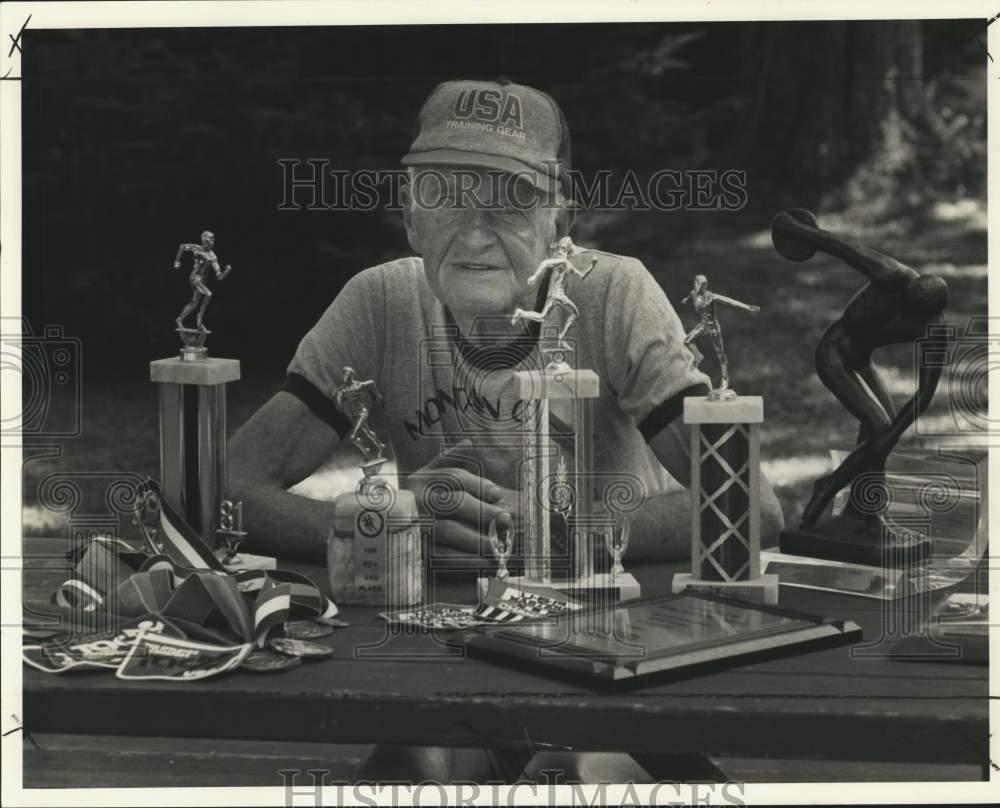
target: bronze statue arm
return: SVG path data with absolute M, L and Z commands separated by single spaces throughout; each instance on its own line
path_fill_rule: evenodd
M 867 277 L 873 285 L 892 291 L 900 288 L 918 274 L 913 269 L 890 257 L 867 247 L 847 237 L 829 232 L 820 228 L 813 214 L 807 210 L 795 208 L 782 211 L 776 215 L 772 222 L 772 242 L 779 253 L 788 260 L 799 261 L 808 260 L 818 250 L 838 258 Z
M 756 305 L 746 304 L 728 297 L 714 293 L 713 293 L 713 301 L 737 308 L 753 313 L 760 312 L 760 307 Z
M 224 279 L 230 272 L 232 268 L 231 265 L 226 265 L 224 269 L 220 270 L 219 264 L 217 260 L 212 260 L 212 266 L 217 278 L 220 280 Z

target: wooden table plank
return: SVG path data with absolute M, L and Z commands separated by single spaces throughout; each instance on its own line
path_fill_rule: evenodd
M 105 734 L 359 743 L 382 742 L 473 746 L 488 742 L 500 745 L 566 746 L 581 749 L 620 749 L 647 753 L 729 755 L 983 764 L 987 751 L 987 667 L 874 657 L 858 658 L 846 646 L 766 661 L 629 693 L 608 693 L 480 660 L 454 656 L 428 635 L 396 634 L 392 641 L 393 656 L 365 658 L 365 651 L 391 635 L 374 608 L 344 606 L 341 615 L 353 625 L 332 635 L 335 658 L 267 677 L 245 673 L 185 684 L 120 681 L 104 671 L 53 676 L 25 668 L 25 728 L 30 732 Z M 882 602 L 783 587 L 781 606 L 855 620 L 865 628 L 866 639 L 879 637 L 883 616 Z M 25 567 L 27 596 L 44 600 L 61 578 L 60 560 L 51 558 Z M 647 595 L 666 593 L 677 564 L 633 568 Z M 473 601 L 475 590 L 473 581 L 438 580 L 434 599 Z M 325 588 L 325 574 L 314 568 L 290 565 L 307 572 Z

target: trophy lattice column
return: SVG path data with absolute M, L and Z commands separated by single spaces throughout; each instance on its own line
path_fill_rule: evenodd
M 687 587 L 714 590 L 740 597 L 750 597 L 774 605 L 778 599 L 778 579 L 776 575 L 760 575 L 760 499 L 759 454 L 760 426 L 763 420 L 763 399 L 757 395 L 718 401 L 689 396 L 684 402 L 684 422 L 691 426 L 691 573 L 674 575 L 673 591 L 678 592 Z
M 186 359 L 174 357 L 150 362 L 151 381 L 159 383 L 160 492 L 211 549 L 216 550 L 215 532 L 219 522 L 220 505 L 227 495 L 228 481 L 227 462 L 226 383 L 240 379 L 239 360 L 215 358 Z

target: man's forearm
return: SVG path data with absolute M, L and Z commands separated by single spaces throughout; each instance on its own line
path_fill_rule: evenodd
M 325 564 L 328 537 L 333 527 L 334 506 L 332 502 L 318 501 L 288 493 L 276 485 L 237 478 L 230 479 L 231 497 L 243 501 L 244 527 L 248 534 L 245 545 L 247 551 L 311 563 Z
M 624 558 L 626 569 L 629 562 L 646 563 L 671 561 L 690 557 L 690 499 L 688 491 L 679 489 L 649 497 L 638 510 L 630 515 L 630 542 Z

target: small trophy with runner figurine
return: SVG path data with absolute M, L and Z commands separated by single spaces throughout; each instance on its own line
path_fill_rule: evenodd
M 379 437 L 368 422 L 373 406 L 383 401 L 374 380 L 360 380 L 352 367 L 343 367 L 343 380 L 334 397 L 335 404 L 350 421 L 352 426 L 347 438 L 361 456 L 360 467 L 364 475 L 353 491 L 340 494 L 335 500 L 335 521 L 328 545 L 328 568 L 333 596 L 336 601 L 349 604 L 373 604 L 391 607 L 413 605 L 421 601 L 423 594 L 423 538 L 418 524 L 415 497 L 410 491 L 400 490 L 378 474 L 387 460 L 385 455 L 389 448 Z

